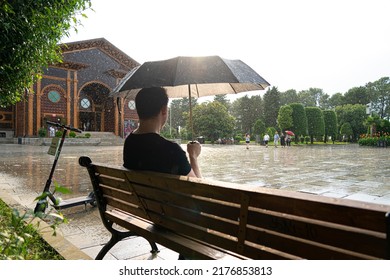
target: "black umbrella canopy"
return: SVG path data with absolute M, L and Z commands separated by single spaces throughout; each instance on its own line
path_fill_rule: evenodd
M 230 60 L 222 58 L 218 56 L 207 56 L 205 57 L 177 57 L 167 60 L 146 62 L 140 66 L 135 68 L 128 73 L 111 93 L 110 96 L 115 97 L 126 97 L 135 96 L 138 91 L 143 88 L 154 87 L 164 87 L 167 91 L 169 98 L 194 97 L 198 97 L 222 94 L 229 94 L 257 90 L 262 90 L 271 85 L 251 68 L 243 62 L 239 60 Z

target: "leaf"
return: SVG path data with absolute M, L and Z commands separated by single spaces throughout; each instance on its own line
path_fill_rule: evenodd
M 67 194 L 71 193 L 71 190 L 65 187 L 60 185 L 58 182 L 54 181 L 54 192 L 58 192 L 63 194 Z
M 64 221 L 64 219 L 63 215 L 55 213 L 49 213 L 48 216 L 50 216 L 62 221 L 63 219 Z

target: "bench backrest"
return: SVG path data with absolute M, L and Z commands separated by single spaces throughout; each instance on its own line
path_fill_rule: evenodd
M 390 206 L 317 196 L 308 194 L 241 185 L 222 182 L 149 172 L 128 170 L 122 167 L 112 167 L 104 165 L 89 164 L 88 167 L 97 197 L 99 207 L 111 206 L 152 221 L 156 224 L 214 246 L 220 247 L 253 259 L 388 259 L 390 255 L 390 216 Z

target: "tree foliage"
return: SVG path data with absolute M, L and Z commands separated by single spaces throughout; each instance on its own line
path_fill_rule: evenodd
M 0 1 L 0 8 L 0 106 L 7 106 L 20 101 L 25 91 L 29 89 L 38 78 L 42 70 L 50 64 L 54 64 L 61 61 L 61 54 L 59 44 L 62 37 L 69 35 L 69 31 L 72 26 L 76 27 L 80 22 L 76 19 L 77 14 L 89 9 L 91 6 L 90 0 L 37 0 L 33 1 L 25 0 L 17 0 L 15 1 Z
M 326 144 L 328 136 L 331 136 L 333 140 L 335 139 L 337 132 L 337 117 L 335 111 L 331 110 L 324 110 L 323 113 L 325 129 L 324 143 L 325 142 Z
M 260 119 L 258 119 L 255 123 L 253 128 L 253 132 L 255 135 L 259 135 L 259 136 L 264 134 L 266 132 L 266 128 L 264 122 Z
M 216 101 L 222 104 L 223 105 L 229 110 L 230 104 L 229 100 L 228 99 L 226 94 L 223 94 L 219 95 L 215 95 L 214 97 L 214 101 Z
M 293 110 L 292 114 L 293 124 L 291 128 L 292 131 L 298 136 L 302 136 L 307 135 L 307 131 L 308 123 L 305 109 L 303 105 L 299 103 L 294 103 L 290 104 L 290 106 Z M 298 137 L 295 138 L 295 139 L 297 143 Z
M 325 133 L 325 126 L 324 121 L 323 114 L 320 108 L 316 107 L 306 107 L 305 109 L 308 122 L 308 135 L 309 135 L 311 139 L 311 143 L 315 142 L 314 141 L 314 137 L 323 136 Z
M 299 99 L 297 93 L 295 89 L 290 89 L 284 92 L 281 92 L 280 97 L 280 105 L 288 105 L 292 103 L 298 103 L 299 101 Z
M 200 104 L 193 108 L 193 123 L 194 133 L 198 136 L 203 136 L 207 139 L 213 141 L 217 140 L 219 138 L 232 137 L 233 135 L 234 124 L 235 120 L 228 112 L 225 106 L 218 102 L 211 102 L 209 103 L 204 103 Z
M 348 104 L 343 106 L 337 106 L 335 110 L 340 128 L 343 124 L 348 122 L 351 126 L 353 132 L 352 139 L 354 142 L 358 139 L 360 134 L 364 134 L 366 130 L 364 123 L 367 117 L 366 112 L 366 106 L 359 104 L 352 105 Z
M 280 106 L 280 93 L 277 87 L 272 87 L 272 88 L 267 90 L 267 91 L 264 95 L 263 101 L 264 103 L 264 122 L 267 127 L 276 127 L 277 123 L 276 123 Z
M 289 130 L 292 128 L 293 124 L 293 120 L 292 115 L 293 111 L 292 107 L 288 105 L 283 105 L 285 106 L 280 107 L 278 117 L 278 125 L 279 127 L 282 131 Z
M 181 98 L 179 99 L 173 99 L 170 104 L 170 123 L 173 129 L 177 129 L 180 125 L 180 127 L 185 127 L 186 123 L 186 119 L 188 116 L 190 110 L 189 99 L 190 98 Z M 193 97 L 191 97 L 191 105 L 194 109 L 197 103 L 197 99 Z
M 231 114 L 236 118 L 236 130 L 240 131 L 243 133 L 247 133 L 252 134 L 252 129 L 257 119 L 263 119 L 263 101 L 261 96 L 253 96 L 249 98 L 246 94 L 245 96 L 234 101 L 230 109 Z
M 365 105 L 370 102 L 370 100 L 369 93 L 366 87 L 361 87 L 363 86 L 359 87 L 355 87 L 348 90 L 344 95 L 344 100 L 345 104 L 360 104 Z
M 390 118 L 390 77 L 384 77 L 374 82 L 371 82 L 366 85 L 368 91 L 370 95 L 371 104 L 374 111 L 378 114 L 380 118 Z
M 351 124 L 348 122 L 344 122 L 340 129 L 340 133 L 343 137 L 343 140 L 350 141 L 353 137 L 353 130 Z

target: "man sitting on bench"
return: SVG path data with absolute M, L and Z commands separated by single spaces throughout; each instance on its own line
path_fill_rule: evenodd
M 178 175 L 184 175 L 201 178 L 201 173 L 198 164 L 197 159 L 201 152 L 201 145 L 197 142 L 191 142 L 187 144 L 187 150 L 189 157 L 189 162 L 184 151 L 179 145 L 160 136 L 160 131 L 166 123 L 168 116 L 168 97 L 164 88 L 145 88 L 140 91 L 135 98 L 136 108 L 139 118 L 139 127 L 130 134 L 125 140 L 123 153 L 124 167 L 135 170 L 145 170 Z
M 183 149 L 176 143 L 170 141 L 159 135 L 168 118 L 168 97 L 164 88 L 143 88 L 137 95 L 135 99 L 137 113 L 139 117 L 139 127 L 130 134 L 125 140 L 123 153 L 124 167 L 135 170 L 144 170 L 195 177 L 201 177 L 201 173 L 198 164 L 197 159 L 201 152 L 201 146 L 199 142 L 194 141 L 187 144 L 187 150 L 190 162 L 189 162 Z M 178 259 L 185 259 L 181 254 Z

